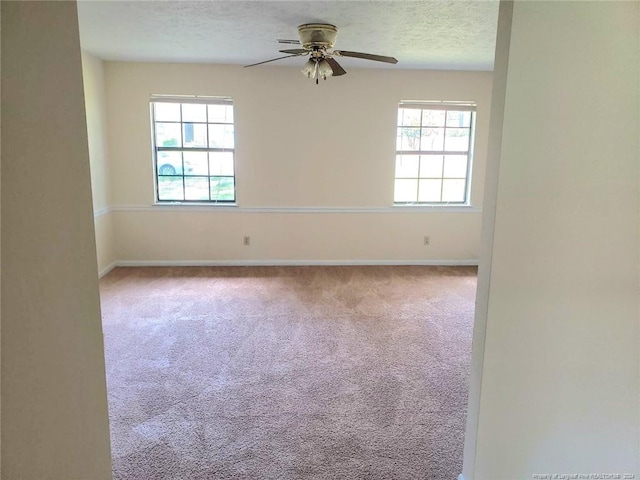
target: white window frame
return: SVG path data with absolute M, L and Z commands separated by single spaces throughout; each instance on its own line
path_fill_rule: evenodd
M 475 141 L 476 104 L 471 102 L 430 101 L 426 102 L 416 101 L 399 101 L 397 113 L 402 109 L 418 109 L 422 111 L 431 110 L 445 111 L 445 119 L 448 111 L 466 111 L 471 112 L 470 127 L 449 127 L 445 124 L 442 128 L 446 142 L 446 128 L 469 128 L 469 140 L 468 149 L 464 151 L 446 151 L 444 143 L 441 150 L 423 150 L 419 148 L 415 150 L 402 150 L 400 145 L 396 144 L 396 153 L 394 165 L 394 206 L 426 205 L 431 206 L 470 206 L 471 179 L 473 159 L 473 148 Z M 467 166 L 465 179 L 464 196 L 463 201 L 450 201 L 442 200 L 444 181 L 448 179 L 444 175 L 444 159 L 442 174 L 438 177 L 420 177 L 420 161 L 418 161 L 418 173 L 416 177 L 397 177 L 397 163 L 400 156 L 424 155 L 463 155 L 467 157 Z M 427 180 L 430 179 L 437 179 L 442 181 L 440 201 L 419 201 L 420 180 Z M 406 180 L 416 180 L 416 201 L 396 201 L 395 181 Z M 396 123 L 397 137 L 399 139 L 401 127 L 420 128 L 420 140 L 422 137 L 422 129 L 431 127 L 401 125 L 399 118 Z M 456 179 L 461 180 L 461 177 Z
M 209 132 L 208 125 L 220 124 L 233 126 L 235 135 L 235 111 L 232 122 L 209 122 L 208 116 L 206 122 L 184 122 L 182 118 L 182 110 L 181 108 L 180 127 L 182 138 L 185 134 L 183 126 L 187 124 L 203 124 L 207 126 L 207 147 L 196 147 L 178 146 L 174 147 L 160 146 L 156 145 L 156 127 L 158 123 L 179 123 L 177 122 L 164 122 L 155 118 L 154 104 L 159 103 L 220 105 L 234 106 L 233 99 L 228 97 L 154 95 L 150 96 L 150 108 L 154 186 L 154 200 L 156 205 L 185 204 L 198 204 L 231 206 L 236 205 L 237 197 L 237 183 L 235 167 L 235 138 L 232 147 L 219 148 L 209 146 L 208 136 Z M 158 154 L 162 152 L 224 152 L 231 153 L 233 157 L 233 175 L 211 175 L 210 171 L 205 175 L 186 175 L 184 171 L 184 158 L 182 162 L 182 173 L 170 175 L 159 175 Z M 159 191 L 159 179 L 164 176 L 182 177 L 183 185 L 183 196 L 186 196 L 186 178 L 208 178 L 209 186 L 209 199 L 161 199 Z M 211 199 L 211 178 L 233 178 L 233 199 L 227 200 Z

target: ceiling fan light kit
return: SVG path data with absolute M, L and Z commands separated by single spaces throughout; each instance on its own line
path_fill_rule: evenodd
M 331 76 L 340 76 L 347 73 L 333 57 L 351 57 L 393 64 L 397 64 L 397 58 L 350 51 L 332 50 L 337 38 L 337 27 L 330 24 L 301 24 L 298 28 L 299 40 L 277 40 L 281 44 L 300 45 L 303 48 L 279 50 L 287 55 L 245 66 L 250 67 L 286 58 L 309 55 L 310 57 L 301 70 L 306 77 L 314 79 L 317 85 L 321 77 L 324 81 Z
M 301 72 L 308 78 L 315 78 L 317 83 L 318 79 L 321 78 L 325 80 L 334 73 L 329 63 L 324 59 L 310 58 L 305 64 Z

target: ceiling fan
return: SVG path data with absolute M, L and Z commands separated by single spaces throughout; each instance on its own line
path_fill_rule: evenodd
M 279 39 L 278 42 L 282 44 L 300 45 L 302 48 L 278 50 L 287 55 L 245 66 L 250 67 L 283 59 L 300 56 L 311 56 L 302 69 L 302 73 L 309 78 L 313 78 L 318 83 L 320 78 L 325 80 L 330 76 L 340 76 L 347 73 L 333 57 L 350 57 L 395 64 L 399 61 L 393 57 L 341 50 L 332 50 L 337 36 L 337 27 L 330 24 L 319 24 L 315 23 L 299 25 L 298 30 L 299 40 L 287 40 Z

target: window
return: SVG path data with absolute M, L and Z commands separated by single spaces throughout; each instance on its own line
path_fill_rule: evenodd
M 161 202 L 194 202 L 231 203 L 235 202 L 234 147 L 234 121 L 232 100 L 227 98 L 197 97 L 175 97 L 153 96 L 151 100 L 151 109 L 153 133 L 154 166 L 156 185 L 156 201 Z
M 468 197 L 475 110 L 475 106 L 470 104 L 438 103 L 418 103 L 400 102 L 398 112 L 397 140 L 394 197 L 394 204 L 468 204 Z

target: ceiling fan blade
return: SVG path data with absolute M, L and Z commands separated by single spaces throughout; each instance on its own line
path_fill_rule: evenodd
M 282 39 L 278 39 L 277 42 L 280 43 L 285 44 L 300 45 L 300 41 L 298 40 L 292 40 Z
M 333 72 L 332 76 L 339 76 L 343 75 L 347 73 L 339 64 L 335 59 L 329 57 L 325 57 L 325 59 L 329 64 L 330 65 Z
M 398 60 L 393 57 L 384 56 L 365 53 L 355 52 L 340 50 L 334 50 L 333 54 L 338 56 L 358 58 L 376 61 L 394 64 L 398 63 Z
M 304 54 L 309 53 L 309 50 L 303 49 L 286 49 L 284 50 L 280 50 L 278 51 L 282 53 L 293 54 Z
M 244 68 L 260 65 L 266 63 L 272 62 L 274 61 L 283 59 L 288 58 L 300 56 L 302 54 L 295 54 L 291 55 L 288 55 L 260 62 L 248 65 L 245 65 Z

